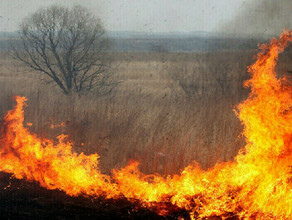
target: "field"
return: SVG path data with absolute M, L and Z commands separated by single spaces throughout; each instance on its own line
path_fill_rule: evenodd
M 47 85 L 38 74 L 28 69 L 5 53 L 0 53 L 0 115 L 2 119 L 7 111 L 14 106 L 13 96 L 19 95 L 28 97 L 28 106 L 26 110 L 26 122 L 29 129 L 42 137 L 54 138 L 62 133 L 68 134 L 68 139 L 74 143 L 74 149 L 78 152 L 92 153 L 97 152 L 100 156 L 100 168 L 105 173 L 109 173 L 112 168 L 118 168 L 126 165 L 131 159 L 140 161 L 140 167 L 143 172 L 150 173 L 170 174 L 177 173 L 193 161 L 197 161 L 202 168 L 206 169 L 213 166 L 217 161 L 228 161 L 232 160 L 240 148 L 244 146 L 245 140 L 241 137 L 242 127 L 233 110 L 239 102 L 245 98 L 249 91 L 242 87 L 242 82 L 248 78 L 247 67 L 252 63 L 256 51 L 228 51 L 196 53 L 111 53 L 113 78 L 120 83 L 113 89 L 105 94 L 92 93 L 85 96 L 75 96 L 67 97 L 61 93 L 59 89 L 52 84 Z M 279 66 L 280 72 L 284 73 L 292 69 L 290 60 L 292 54 L 288 52 L 281 56 Z

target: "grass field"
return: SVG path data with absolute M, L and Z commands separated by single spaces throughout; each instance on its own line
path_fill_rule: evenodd
M 115 79 L 120 82 L 116 88 L 109 93 L 104 95 L 93 93 L 81 97 L 75 96 L 65 97 L 58 88 L 44 83 L 37 73 L 31 71 L 5 53 L 0 54 L 0 114 L 2 119 L 7 111 L 14 106 L 13 96 L 18 95 L 26 96 L 28 100 L 28 107 L 26 111 L 26 122 L 32 123 L 30 130 L 43 137 L 55 138 L 60 133 L 68 134 L 69 138 L 73 143 L 76 151 L 90 153 L 97 152 L 100 156 L 100 166 L 102 171 L 108 173 L 113 168 L 124 166 L 132 159 L 140 161 L 142 172 L 167 174 L 176 173 L 193 161 L 197 161 L 205 169 L 212 166 L 217 162 L 232 160 L 240 148 L 244 146 L 244 140 L 241 136 L 242 126 L 233 111 L 237 104 L 246 97 L 249 91 L 242 88 L 242 82 L 248 78 L 247 66 L 251 64 L 256 51 L 220 51 L 222 52 L 204 53 L 116 53 L 111 54 L 113 62 L 112 71 Z M 291 69 L 291 54 L 287 53 L 282 56 L 279 66 L 280 72 L 284 73 Z

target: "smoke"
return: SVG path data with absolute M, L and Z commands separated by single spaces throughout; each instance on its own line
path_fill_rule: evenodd
M 292 0 L 259 0 L 255 1 L 244 2 L 240 10 L 235 18 L 228 22 L 228 24 L 224 24 L 223 27 L 219 27 L 220 32 L 241 34 L 246 35 L 277 35 L 281 33 L 284 27 L 288 29 L 292 27 Z

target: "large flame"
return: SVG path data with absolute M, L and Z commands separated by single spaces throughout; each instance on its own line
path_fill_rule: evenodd
M 98 168 L 98 154 L 88 155 L 77 154 L 72 151 L 72 144 L 67 142 L 64 135 L 59 136 L 56 143 L 51 140 L 40 138 L 30 132 L 23 126 L 24 116 L 23 107 L 27 98 L 21 97 L 16 97 L 17 106 L 6 115 L 2 133 L 0 153 L 0 171 L 14 174 L 15 178 L 38 182 L 41 186 L 51 189 L 60 189 L 72 196 L 80 195 L 97 196 L 103 196 L 107 198 L 116 198 L 123 196 L 130 200 L 138 201 L 143 205 L 163 215 L 170 213 L 173 206 L 187 210 L 192 218 L 199 218 L 211 216 L 227 216 L 231 213 L 244 218 L 270 219 L 274 218 L 289 219 L 292 215 L 292 175 L 291 171 L 292 151 L 292 106 L 291 87 L 285 78 L 278 79 L 275 70 L 279 53 L 283 51 L 288 42 L 292 40 L 292 31 L 285 31 L 279 39 L 273 39 L 269 45 L 263 45 L 255 63 L 248 68 L 252 78 L 244 83 L 251 88 L 251 93 L 246 101 L 238 106 L 238 116 L 244 125 L 244 133 L 247 144 L 245 149 L 241 150 L 233 162 L 222 163 L 207 171 L 203 171 L 194 163 L 183 170 L 181 174 L 167 177 L 156 175 L 145 175 L 138 170 L 138 163 L 134 162 L 120 170 L 114 170 L 112 176 L 102 174 Z

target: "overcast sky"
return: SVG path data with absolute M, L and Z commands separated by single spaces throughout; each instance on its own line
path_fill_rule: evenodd
M 263 5 L 259 2 L 266 2 L 271 5 L 271 8 L 275 8 L 275 4 L 279 6 L 276 12 L 272 11 L 276 16 L 274 20 L 279 16 L 285 12 L 292 11 L 292 0 L 196 0 L 61 0 L 0 0 L 0 31 L 13 31 L 17 30 L 19 22 L 25 17 L 29 15 L 38 9 L 53 4 L 57 4 L 70 6 L 74 4 L 80 4 L 88 8 L 102 20 L 106 29 L 112 31 L 132 31 L 155 32 L 168 32 L 177 31 L 181 32 L 202 31 L 217 31 L 236 32 L 263 31 L 267 32 L 270 28 L 259 25 L 254 28 L 250 28 L 254 22 L 261 24 L 271 16 L 265 16 L 266 10 L 261 10 Z M 277 22 L 278 27 L 276 31 L 280 28 L 288 25 Z M 241 31 L 237 28 L 239 24 Z M 266 26 L 272 22 L 267 22 Z M 258 17 L 254 18 L 255 14 Z

